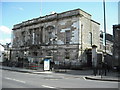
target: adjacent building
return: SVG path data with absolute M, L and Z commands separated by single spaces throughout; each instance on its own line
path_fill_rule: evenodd
M 113 25 L 113 32 L 114 42 L 113 49 L 114 47 L 113 52 L 114 59 L 113 66 L 117 66 L 117 68 L 120 64 L 120 24 L 116 25 Z
M 105 59 L 105 63 L 106 62 L 110 65 L 108 66 L 112 66 L 114 60 L 113 59 L 113 35 L 112 35 L 108 33 L 106 33 L 106 55 L 104 61 Z M 100 50 L 103 52 L 105 52 L 105 46 L 104 41 L 105 43 L 104 38 L 104 32 L 102 30 L 100 33 Z
M 12 56 L 12 60 L 16 60 L 20 57 L 27 58 L 31 62 L 40 62 L 44 57 L 48 56 L 52 56 L 54 61 L 77 61 L 81 63 L 88 64 L 86 65 L 91 66 L 92 64 L 92 55 L 91 51 L 92 49 L 92 45 L 96 45 L 98 50 L 99 49 L 100 49 L 100 24 L 97 22 L 91 19 L 92 17 L 90 14 L 80 9 L 74 9 L 76 10 L 72 10 L 60 13 L 55 13 L 41 17 L 36 18 L 14 25 L 13 29 L 13 38 L 12 53 L 11 51 Z

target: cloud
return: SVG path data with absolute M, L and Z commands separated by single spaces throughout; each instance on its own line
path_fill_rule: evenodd
M 0 39 L 0 43 L 3 44 L 10 43 L 11 42 L 11 38 L 6 38 L 4 39 Z
M 2 33 L 11 34 L 12 30 L 5 26 L 0 26 L 0 33 Z
M 23 11 L 24 9 L 22 7 L 18 7 L 18 10 Z
M 21 11 L 24 11 L 24 8 L 15 6 L 11 8 Z

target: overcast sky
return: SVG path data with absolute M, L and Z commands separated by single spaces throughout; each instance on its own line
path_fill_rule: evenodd
M 24 21 L 35 18 L 42 16 L 48 15 L 51 13 L 49 12 L 55 11 L 56 13 L 60 13 L 62 12 L 71 10 L 80 8 L 81 9 L 87 12 L 92 15 L 92 19 L 100 23 L 100 29 L 103 30 L 103 2 L 97 2 L 91 1 L 93 2 L 88 1 L 84 2 L 69 2 L 55 2 L 55 0 L 51 2 L 43 2 L 45 0 L 42 0 L 42 2 L 30 2 L 31 1 L 23 2 L 16 2 L 8 0 L 10 2 L 4 2 L 4 1 L 0 3 L 0 19 L 2 19 L 2 22 L 0 22 L 0 43 L 5 44 L 5 43 L 9 43 L 11 40 L 11 30 L 13 27 L 13 25 L 20 23 L 23 21 Z M 113 30 L 111 25 L 118 24 L 118 1 L 113 0 L 112 2 L 106 2 L 106 17 L 107 29 L 107 33 L 108 33 L 112 34 Z M 75 0 L 77 1 L 79 0 Z

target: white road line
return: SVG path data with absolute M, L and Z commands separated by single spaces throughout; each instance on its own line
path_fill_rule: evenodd
M 44 79 L 47 80 L 59 80 L 57 79 Z
M 24 73 L 12 72 L 13 73 L 18 74 L 16 73 L 20 74 L 24 74 L 25 76 L 25 74 L 29 75 L 38 76 L 45 76 L 41 74 L 37 74 L 29 73 Z
M 51 86 L 42 85 L 43 87 L 48 88 L 56 88 Z
M 6 79 L 16 81 L 22 83 L 27 83 L 25 81 L 21 81 L 21 80 L 14 79 L 7 77 L 4 78 Z
M 84 80 L 88 80 L 84 77 L 83 78 Z

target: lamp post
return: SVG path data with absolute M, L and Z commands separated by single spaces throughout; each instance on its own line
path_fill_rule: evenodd
M 103 53 L 104 61 L 103 59 L 104 63 L 105 61 L 105 57 L 104 56 L 106 56 L 106 17 L 105 4 L 105 0 L 103 0 L 103 7 L 104 11 L 103 9 L 104 13 L 104 40 L 103 40 L 105 47 L 105 51 Z
M 104 70 L 103 65 L 105 61 L 106 51 L 106 17 L 105 4 L 105 0 L 103 0 L 103 10 L 104 14 L 103 12 L 104 16 L 103 14 L 104 18 L 104 40 L 103 41 L 104 45 L 103 46 L 105 45 L 105 51 L 103 52 L 103 56 L 101 66 L 101 70 L 102 68 L 101 73 L 101 78 L 102 80 L 103 68 Z
M 105 0 L 103 0 L 103 7 L 104 11 L 103 9 L 104 13 L 104 37 L 105 49 L 105 54 L 106 52 L 106 17 L 105 4 Z

